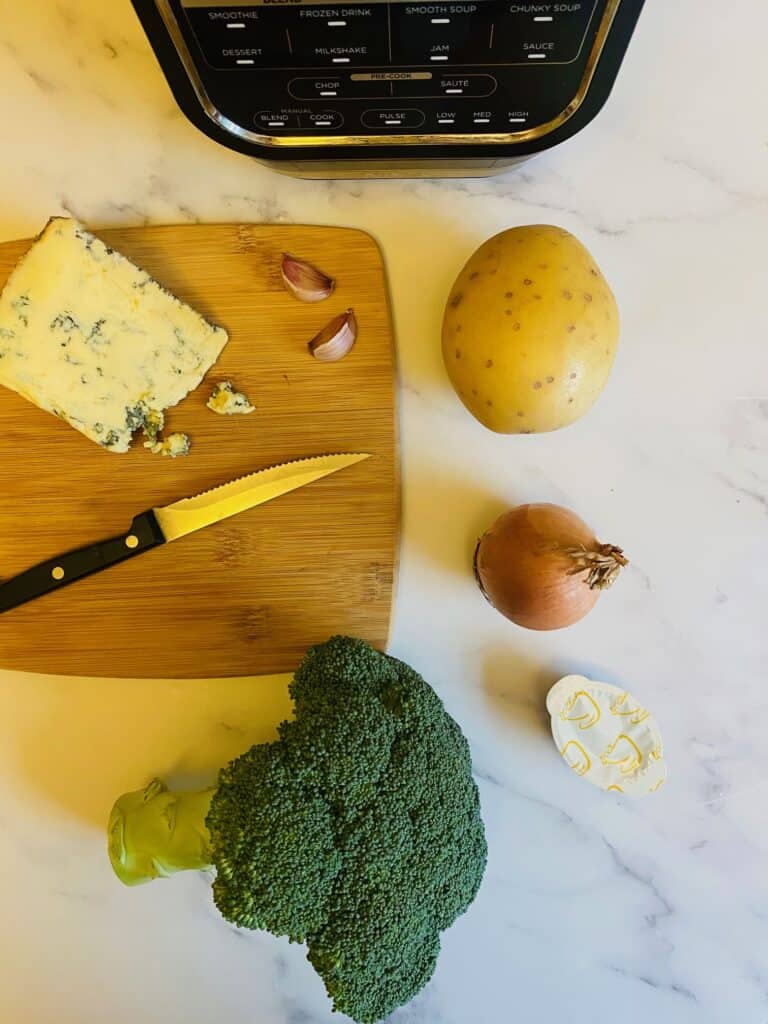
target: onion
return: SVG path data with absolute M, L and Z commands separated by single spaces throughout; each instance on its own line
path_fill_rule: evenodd
M 474 559 L 475 576 L 484 596 L 498 611 L 517 624 L 531 629 L 548 630 L 566 627 L 580 620 L 593 608 L 602 590 L 611 586 L 627 561 L 620 548 L 598 542 L 589 527 L 571 511 L 552 504 L 526 504 L 512 509 L 499 517 L 477 544 Z

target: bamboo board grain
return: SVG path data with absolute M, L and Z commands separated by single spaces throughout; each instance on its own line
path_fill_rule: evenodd
M 365 451 L 373 458 L 251 511 L 109 569 L 0 616 L 0 667 L 66 674 L 131 677 L 211 677 L 291 671 L 308 646 L 338 632 L 361 636 L 380 648 L 386 647 L 399 538 L 399 475 L 392 331 L 382 258 L 376 243 L 365 233 L 341 228 L 270 225 L 188 225 L 96 230 L 100 238 L 139 264 L 179 297 L 230 332 L 230 342 L 200 388 L 167 415 L 167 429 L 189 432 L 194 446 L 189 458 L 173 460 L 152 455 L 138 444 L 124 456 L 102 450 L 67 425 L 0 387 L 0 578 L 57 554 L 125 531 L 135 513 L 170 502 L 275 463 L 322 453 Z M 313 262 L 338 279 L 335 295 L 321 304 L 301 304 L 284 290 L 278 269 L 284 250 Z M 333 315 L 353 306 L 359 322 L 358 342 L 349 357 L 336 364 L 319 364 L 308 355 L 306 343 Z M 250 396 L 258 411 L 245 417 L 219 417 L 204 407 L 214 382 L 229 378 Z M 29 240 L 0 244 L 0 287 L 29 244 Z

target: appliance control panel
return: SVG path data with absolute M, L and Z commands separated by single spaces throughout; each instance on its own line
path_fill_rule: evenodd
M 509 0 L 462 0 L 458 2 L 391 0 L 308 2 L 304 0 L 256 0 L 238 5 L 212 0 L 156 0 L 166 22 L 173 18 L 176 47 L 186 49 L 185 62 L 218 115 L 239 132 L 274 138 L 370 137 L 425 137 L 504 135 L 542 128 L 564 115 L 584 90 L 617 6 L 616 0 L 572 0 L 560 2 L 513 2 Z

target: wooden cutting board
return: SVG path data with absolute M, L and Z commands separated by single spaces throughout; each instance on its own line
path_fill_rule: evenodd
M 95 231 L 106 242 L 143 267 L 180 298 L 230 332 L 230 342 L 200 388 L 167 415 L 167 430 L 188 432 L 194 445 L 190 456 L 174 460 L 152 455 L 139 444 L 127 455 L 103 451 L 72 428 L 0 387 L 0 577 L 9 577 L 39 561 L 124 531 L 135 513 L 163 505 L 275 463 L 323 453 L 368 451 L 374 457 L 258 508 L 130 560 L 0 616 L 0 667 L 66 674 L 132 677 L 207 677 L 292 671 L 308 646 L 338 632 L 359 636 L 382 648 L 387 640 L 399 534 L 399 478 L 392 331 L 381 252 L 366 233 L 338 228 L 242 224 L 165 226 Z M 338 280 L 335 294 L 320 304 L 304 304 L 287 293 L 280 280 L 280 256 L 285 251 L 310 261 Z M 360 324 L 357 344 L 345 361 L 323 365 L 308 355 L 307 342 L 329 319 L 351 306 Z M 258 407 L 249 416 L 221 417 L 204 408 L 214 384 L 228 378 Z M 0 244 L 0 287 L 28 246 L 29 240 Z

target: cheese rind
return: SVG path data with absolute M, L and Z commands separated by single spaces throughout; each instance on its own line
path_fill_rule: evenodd
M 69 218 L 53 218 L 14 270 L 0 296 L 0 383 L 71 424 L 88 438 L 113 452 L 127 452 L 135 430 L 149 427 L 149 435 L 164 410 L 175 405 L 197 387 L 228 341 L 227 332 L 209 322 L 160 286 L 150 276 Z

